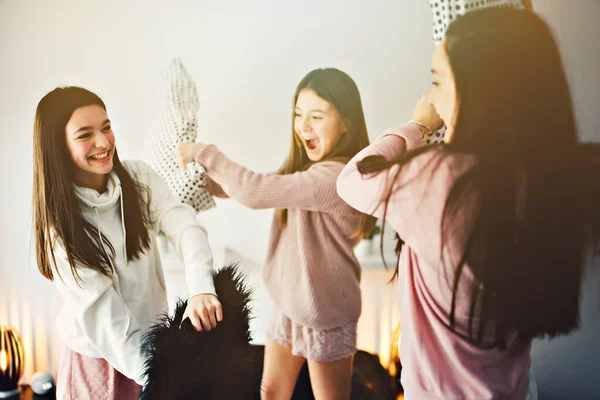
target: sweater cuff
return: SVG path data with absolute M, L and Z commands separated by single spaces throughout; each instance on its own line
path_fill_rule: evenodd
M 380 137 L 381 138 L 388 136 L 396 136 L 400 137 L 404 139 L 406 143 L 406 150 L 412 150 L 421 147 L 423 144 L 423 135 L 418 125 L 414 123 L 408 123 L 400 127 L 386 130 Z
M 188 282 L 189 292 L 188 300 L 194 296 L 202 294 L 212 294 L 216 296 L 216 291 L 215 289 L 213 277 L 211 273 L 207 271 L 200 271 Z
M 207 145 L 201 145 L 200 149 L 197 152 L 194 160 L 208 170 L 213 170 L 218 163 L 218 159 L 221 154 L 220 150 L 213 144 Z

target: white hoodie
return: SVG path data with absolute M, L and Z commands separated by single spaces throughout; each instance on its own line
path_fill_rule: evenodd
M 214 284 L 211 275 L 213 260 L 206 233 L 203 227 L 197 223 L 195 211 L 172 194 L 160 176 L 144 163 L 136 160 L 123 163 L 134 180 L 150 188 L 150 203 L 152 226 L 148 229 L 151 240 L 150 248 L 137 259 L 128 262 L 126 252 L 125 229 L 120 181 L 114 171 L 110 173 L 106 191 L 100 195 L 96 190 L 74 186 L 84 218 L 98 229 L 100 235 L 108 239 L 116 253 L 112 261 L 115 272 L 111 279 L 90 268 L 77 265 L 77 271 L 84 282 L 76 282 L 62 245 L 56 244 L 54 250 L 59 274 L 54 281 L 64 301 L 58 320 L 58 332 L 63 342 L 74 351 L 86 356 L 104 359 L 118 371 L 141 385 L 145 384 L 142 374 L 145 360 L 140 351 L 143 333 L 156 319 L 157 315 L 167 312 L 166 292 L 163 271 L 156 241 L 158 230 L 163 231 L 184 262 L 189 296 L 205 293 L 215 294 Z M 111 254 L 106 245 L 104 250 Z

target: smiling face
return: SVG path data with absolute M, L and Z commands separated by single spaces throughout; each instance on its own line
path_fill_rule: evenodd
M 320 97 L 311 89 L 303 89 L 298 95 L 295 107 L 294 116 L 294 131 L 302 143 L 308 156 L 311 161 L 316 162 L 321 160 L 331 152 L 340 138 L 345 132 L 345 127 L 334 107 L 329 103 Z
M 89 105 L 75 110 L 67 124 L 65 130 L 67 147 L 71 158 L 76 168 L 73 178 L 75 185 L 91 188 L 101 193 L 106 189 L 107 175 L 113 170 L 113 158 L 115 150 L 115 138 L 106 111 L 99 105 Z

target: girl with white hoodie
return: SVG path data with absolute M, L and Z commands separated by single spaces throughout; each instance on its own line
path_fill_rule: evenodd
M 61 356 L 57 381 L 57 394 L 59 399 L 136 399 L 144 382 L 142 376 L 145 360 L 141 350 L 142 334 L 167 307 L 164 277 L 156 241 L 158 230 L 163 231 L 184 260 L 189 297 L 186 315 L 198 331 L 209 331 L 223 319 L 221 305 L 216 296 L 212 277 L 213 259 L 205 229 L 197 223 L 194 210 L 174 196 L 158 175 L 143 162 L 121 162 L 116 151 L 115 140 L 104 102 L 94 93 L 78 87 L 56 88 L 41 99 L 36 111 L 34 130 L 34 209 L 36 248 L 38 268 L 45 277 L 54 282 L 65 302 L 58 318 L 58 332 L 67 349 Z

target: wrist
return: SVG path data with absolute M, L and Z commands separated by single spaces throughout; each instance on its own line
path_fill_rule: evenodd
M 190 148 L 189 154 L 188 155 L 190 159 L 190 161 L 195 162 L 202 148 L 202 145 L 199 143 L 194 143 Z
M 202 293 L 197 293 L 192 295 L 188 297 L 188 301 L 189 301 L 194 298 L 200 297 L 211 296 L 215 296 L 213 297 L 217 298 L 219 297 L 214 293 L 208 292 L 204 292 Z
M 418 126 L 419 129 L 423 135 L 430 134 L 432 133 L 432 130 L 426 125 L 416 120 L 412 119 L 408 122 L 411 123 L 412 123 Z
M 199 164 L 200 164 L 208 171 L 212 170 L 213 164 L 215 160 L 220 154 L 220 152 L 217 147 L 213 144 L 209 144 L 197 143 L 194 147 L 193 154 L 195 158 L 192 160 Z

